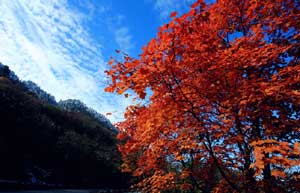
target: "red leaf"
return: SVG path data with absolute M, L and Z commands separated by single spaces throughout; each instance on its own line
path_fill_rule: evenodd
M 175 12 L 171 12 L 170 16 L 171 18 L 176 17 L 177 13 L 178 12 L 173 11 Z

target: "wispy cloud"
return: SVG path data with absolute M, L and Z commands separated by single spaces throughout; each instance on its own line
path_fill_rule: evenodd
M 104 7 L 101 9 L 94 7 L 94 4 L 89 1 L 81 1 L 85 6 L 89 6 L 88 11 L 76 9 L 69 5 L 67 0 L 51 0 L 47 1 L 27 0 L 4 0 L 0 2 L 0 61 L 5 64 L 10 66 L 22 79 L 31 80 L 35 82 L 48 92 L 55 95 L 56 99 L 63 99 L 74 98 L 82 100 L 89 106 L 93 107 L 101 113 L 118 111 L 124 108 L 129 102 L 103 92 L 105 85 L 103 72 L 105 68 L 105 60 L 102 54 L 102 50 L 103 46 L 100 42 L 96 42 L 90 35 L 88 27 L 85 23 L 91 20 L 95 11 L 105 11 Z M 129 34 L 129 30 L 124 27 L 116 31 L 116 40 L 118 44 L 126 49 L 130 49 L 131 36 Z M 115 120 L 119 117 L 111 117 Z
M 124 15 L 120 14 L 117 14 L 110 16 L 108 20 L 107 19 L 107 24 L 109 28 L 109 29 L 114 35 L 115 40 L 118 46 L 118 49 L 123 50 L 121 51 L 128 53 L 129 55 L 132 49 L 133 49 L 135 45 L 133 39 L 132 41 L 132 36 L 130 33 L 130 29 L 127 27 L 126 22 L 126 18 Z
M 196 1 L 194 0 L 146 0 L 146 2 L 151 3 L 153 4 L 153 8 L 159 13 L 160 19 L 165 20 L 169 18 L 171 12 L 176 11 L 181 12 L 179 13 L 187 11 L 192 3 Z
M 116 41 L 118 44 L 121 50 L 126 51 L 124 52 L 128 52 L 133 48 L 132 37 L 129 33 L 129 29 L 126 27 L 121 27 L 115 30 L 115 35 Z

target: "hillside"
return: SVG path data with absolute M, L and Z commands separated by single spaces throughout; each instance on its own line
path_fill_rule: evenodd
M 119 172 L 118 168 L 120 159 L 116 146 L 116 131 L 111 129 L 110 124 L 105 124 L 90 114 L 78 111 L 65 110 L 54 102 L 50 103 L 28 88 L 28 84 L 21 82 L 6 66 L 0 65 L 0 153 L 1 157 L 0 164 L 0 180 L 11 180 L 29 183 L 38 183 L 84 186 L 118 187 L 123 186 L 125 177 Z M 44 94 L 47 92 L 41 92 L 52 101 L 55 99 Z

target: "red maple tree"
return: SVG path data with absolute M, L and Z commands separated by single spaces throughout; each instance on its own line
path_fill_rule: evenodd
M 124 54 L 124 61 L 110 61 L 111 68 L 107 72 L 112 81 L 105 91 L 123 94 L 129 90 L 135 92 L 140 99 L 146 99 L 150 102 L 128 106 L 124 122 L 118 123 L 120 144 L 119 148 L 124 162 L 121 169 L 132 173 L 138 180 L 136 187 L 143 192 L 181 191 L 192 192 L 285 192 L 299 190 L 300 124 L 300 8 L 298 0 L 219 0 L 212 4 L 207 4 L 203 1 L 199 0 L 191 6 L 190 12 L 178 17 L 172 12 L 172 20 L 160 28 L 156 37 L 145 46 L 141 55 L 136 60 Z

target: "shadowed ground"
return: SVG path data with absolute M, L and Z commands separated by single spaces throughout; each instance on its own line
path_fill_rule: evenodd
M 79 190 L 69 189 L 66 189 L 62 190 L 35 190 L 17 191 L 0 191 L 0 193 L 133 193 L 135 192 L 130 192 L 123 190 L 113 190 L 109 189 L 95 190 Z
M 92 190 L 73 190 L 69 189 L 71 190 L 36 190 L 20 191 L 12 191 L 14 192 L 8 191 L 0 191 L 0 193 L 95 193 L 98 191 Z

